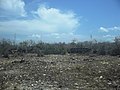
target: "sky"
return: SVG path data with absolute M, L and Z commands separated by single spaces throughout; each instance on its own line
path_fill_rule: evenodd
M 0 39 L 4 39 L 2 38 L 14 40 L 16 36 L 16 41 L 31 40 L 39 41 L 41 40 L 45 42 L 70 42 L 74 39 L 78 41 L 82 41 L 91 40 L 90 36 L 92 36 L 92 39 L 96 39 L 99 41 L 112 41 L 116 36 L 120 36 L 120 0 L 0 0 Z

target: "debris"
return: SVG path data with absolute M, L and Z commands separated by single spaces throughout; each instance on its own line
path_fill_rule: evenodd
M 47 55 L 44 57 L 37 57 L 35 56 L 29 57 L 29 55 L 22 57 L 11 58 L 8 60 L 4 58 L 3 57 L 0 61 L 0 90 L 12 90 L 16 89 L 21 90 L 73 90 L 73 89 L 77 90 L 82 89 L 80 90 L 85 90 L 89 88 L 91 90 L 96 89 L 94 90 L 99 90 L 99 86 L 100 87 L 106 90 L 113 90 L 113 88 L 118 88 L 120 83 L 119 75 L 120 75 L 119 70 L 120 72 L 120 62 L 119 58 L 116 57 L 106 56 L 89 57 L 88 55 L 74 55 L 73 57 L 70 55 Z M 28 62 L 30 63 L 25 63 Z M 108 87 L 109 85 L 109 89 Z
M 75 86 L 78 86 L 78 83 L 74 83 Z
M 104 77 L 102 76 L 98 77 L 101 79 Z

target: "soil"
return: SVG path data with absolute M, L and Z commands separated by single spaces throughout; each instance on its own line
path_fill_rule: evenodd
M 87 55 L 74 55 L 76 54 L 68 55 L 46 55 L 43 57 L 38 57 L 34 55 L 29 54 L 22 57 L 11 57 L 8 59 L 4 58 L 0 58 L 0 90 L 120 90 L 120 57 L 114 56 L 107 56 Z

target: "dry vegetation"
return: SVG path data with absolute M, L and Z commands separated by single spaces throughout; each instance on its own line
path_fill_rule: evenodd
M 90 55 L 78 55 L 74 54 L 70 55 L 46 55 L 43 57 L 38 57 L 35 55 L 31 54 L 27 54 L 23 57 L 21 56 L 15 57 L 10 57 L 9 59 L 1 58 L 0 59 L 0 90 L 119 90 L 120 84 L 120 58 L 117 56 L 110 56 Z

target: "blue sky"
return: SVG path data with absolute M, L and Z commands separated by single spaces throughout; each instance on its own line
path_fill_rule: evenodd
M 81 41 L 90 40 L 90 35 L 92 35 L 94 40 L 94 38 L 100 41 L 109 41 L 113 40 L 115 36 L 120 36 L 120 1 L 118 0 L 0 0 L 0 38 L 13 39 L 14 39 L 14 34 L 16 34 L 16 37 L 17 41 L 27 40 L 31 39 L 37 41 L 42 40 L 46 42 L 69 42 L 74 39 Z

